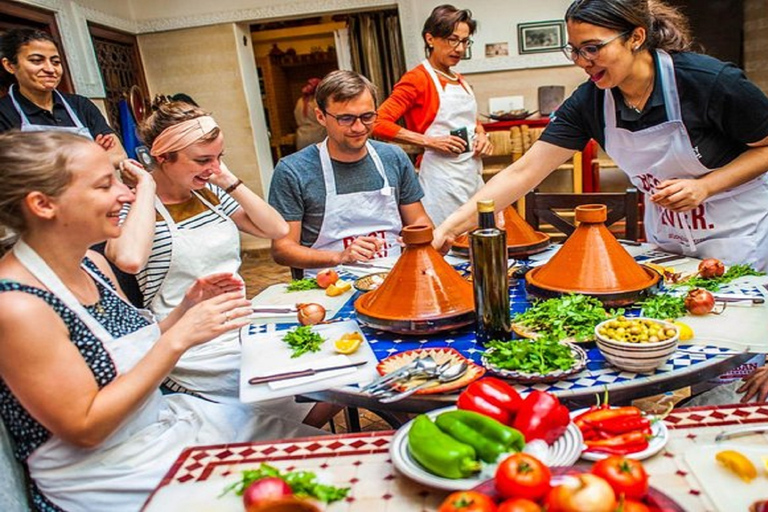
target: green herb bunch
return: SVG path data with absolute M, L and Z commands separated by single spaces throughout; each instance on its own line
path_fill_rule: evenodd
M 710 291 L 717 291 L 724 285 L 738 278 L 749 276 L 761 276 L 766 274 L 757 270 L 747 264 L 736 264 L 729 267 L 723 275 L 719 277 L 715 277 L 706 279 L 698 275 L 696 275 L 684 281 L 669 285 L 672 287 L 704 288 Z
M 305 471 L 282 472 L 269 464 L 262 463 L 258 469 L 242 471 L 242 479 L 229 486 L 223 491 L 222 496 L 232 491 L 241 497 L 245 491 L 253 482 L 269 477 L 275 477 L 285 481 L 297 497 L 311 497 L 326 503 L 331 503 L 345 498 L 351 489 L 317 483 L 317 476 L 313 472 Z
M 663 293 L 659 293 L 652 296 L 636 305 L 641 306 L 643 316 L 663 320 L 674 320 L 687 314 L 684 302 L 684 296 L 675 296 Z
M 310 290 L 315 289 L 319 289 L 320 287 L 317 282 L 316 278 L 305 278 L 298 280 L 294 280 L 287 285 L 286 291 L 291 292 Z
M 549 336 L 556 340 L 567 338 L 573 338 L 579 341 L 593 338 L 595 326 L 609 317 L 617 316 L 624 313 L 624 309 L 606 311 L 600 301 L 596 298 L 578 294 L 569 294 L 561 297 L 536 302 L 526 311 L 512 318 L 513 323 L 520 324 L 526 328 L 541 335 Z
M 311 326 L 300 326 L 288 331 L 281 339 L 288 344 L 293 351 L 291 358 L 296 358 L 308 352 L 316 352 L 320 351 L 321 346 L 325 340 L 322 336 L 311 330 Z
M 500 369 L 513 370 L 528 373 L 546 374 L 558 370 L 568 370 L 574 365 L 574 358 L 570 347 L 549 336 L 543 336 L 533 340 L 525 340 L 505 341 L 493 340 L 488 343 L 489 351 L 485 352 L 486 361 Z

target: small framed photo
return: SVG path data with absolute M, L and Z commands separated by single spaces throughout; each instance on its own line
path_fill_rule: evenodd
M 500 42 L 498 43 L 491 43 L 485 45 L 485 57 L 490 58 L 509 55 L 508 42 Z
M 517 25 L 518 33 L 518 45 L 520 54 L 551 52 L 559 51 L 565 45 L 565 23 L 561 20 L 548 21 L 529 23 L 522 23 Z

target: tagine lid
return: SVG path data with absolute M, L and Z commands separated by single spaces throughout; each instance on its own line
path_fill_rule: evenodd
M 398 321 L 446 320 L 456 317 L 469 318 L 468 324 L 473 320 L 474 304 L 472 285 L 450 266 L 432 246 L 433 235 L 432 228 L 428 226 L 406 226 L 401 233 L 405 246 L 399 259 L 380 286 L 356 299 L 355 308 L 359 316 L 375 319 Z
M 576 207 L 575 216 L 578 226 L 574 232 L 546 264 L 530 271 L 526 276 L 527 283 L 533 288 L 568 293 L 599 294 L 612 294 L 645 290 L 657 284 L 660 275 L 639 265 L 606 227 L 607 207 L 601 204 L 590 204 Z
M 530 254 L 541 251 L 548 246 L 550 241 L 549 235 L 535 230 L 521 217 L 513 206 L 509 206 L 503 210 L 504 229 L 507 235 L 507 247 L 510 254 Z M 469 239 L 467 234 L 462 234 L 454 240 L 453 249 L 459 253 L 467 254 L 469 247 Z

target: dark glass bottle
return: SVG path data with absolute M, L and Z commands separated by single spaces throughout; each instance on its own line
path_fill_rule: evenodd
M 473 276 L 474 298 L 476 314 L 476 339 L 483 346 L 491 340 L 509 340 L 511 327 L 509 297 L 509 281 L 507 273 L 507 263 L 506 232 L 497 228 L 495 222 L 494 203 L 491 199 L 477 202 L 480 226 L 469 234 L 470 256 Z

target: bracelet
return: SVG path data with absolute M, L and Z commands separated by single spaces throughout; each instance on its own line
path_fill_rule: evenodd
M 228 187 L 224 190 L 227 194 L 230 194 L 243 183 L 242 179 L 238 179 L 235 183 Z

